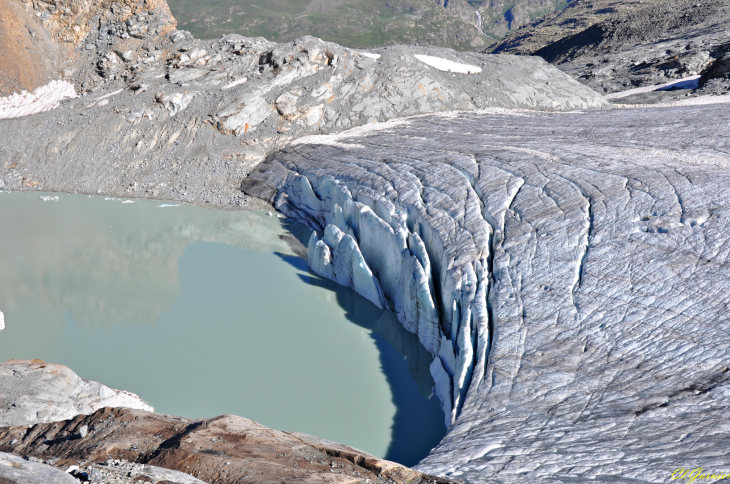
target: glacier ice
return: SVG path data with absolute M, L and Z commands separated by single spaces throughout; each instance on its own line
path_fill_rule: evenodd
M 417 336 L 433 357 L 430 369 L 450 428 L 444 440 L 416 468 L 470 482 L 666 482 L 675 468 L 727 469 L 730 403 L 730 188 L 730 112 L 718 105 L 555 114 L 522 112 L 434 115 L 410 119 L 383 130 L 340 135 L 336 144 L 311 139 L 279 152 L 249 177 L 270 192 L 278 209 L 316 230 L 309 261 L 315 271 L 332 271 L 332 278 L 360 256 L 382 291 L 382 304 L 394 310 L 402 324 Z M 355 243 L 335 252 L 344 238 Z

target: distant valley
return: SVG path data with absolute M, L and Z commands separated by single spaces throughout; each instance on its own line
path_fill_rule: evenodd
M 307 3 L 290 0 L 250 0 L 244 3 L 231 0 L 211 0 L 204 3 L 199 0 L 170 0 L 169 5 L 178 22 L 178 28 L 188 30 L 199 38 L 216 38 L 232 32 L 251 37 L 261 36 L 275 42 L 287 42 L 304 35 L 311 35 L 349 47 L 360 48 L 400 44 L 434 45 L 453 48 L 457 50 L 484 50 L 510 32 L 531 21 L 568 4 L 563 0 L 311 0 Z

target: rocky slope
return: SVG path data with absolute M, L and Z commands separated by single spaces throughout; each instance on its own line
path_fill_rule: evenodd
M 5 411 L 0 414 L 0 480 L 3 484 L 72 483 L 78 481 L 52 467 L 68 470 L 82 482 L 89 481 L 93 484 L 125 484 L 136 482 L 187 484 L 254 482 L 296 482 L 449 484 L 450 480 L 422 474 L 395 463 L 383 460 L 353 448 L 303 434 L 276 431 L 244 418 L 227 415 L 210 419 L 194 420 L 151 413 L 134 395 L 109 389 L 99 383 L 81 379 L 65 366 L 48 364 L 39 360 L 25 361 L 11 360 L 0 365 L 0 388 Z M 90 405 L 99 410 L 87 415 Z
M 175 470 L 194 477 L 203 482 L 224 484 L 242 482 L 264 483 L 279 482 L 381 483 L 446 484 L 453 481 L 424 474 L 346 446 L 307 435 L 270 429 L 245 418 L 228 415 L 202 420 L 192 420 L 129 409 L 102 409 L 91 415 L 53 424 L 0 428 L 0 450 L 14 454 L 31 456 L 59 466 L 84 465 L 93 482 L 108 482 L 118 468 L 128 462 L 136 464 L 138 475 L 150 475 L 145 466 Z
M 583 83 L 601 92 L 611 93 L 632 88 L 666 83 L 670 81 L 701 76 L 699 87 L 692 95 L 719 94 L 730 90 L 727 63 L 727 55 L 730 50 L 730 34 L 727 27 L 730 16 L 730 3 L 726 0 L 674 0 L 666 2 L 632 4 L 623 11 L 616 11 L 602 2 L 582 2 L 578 1 L 575 5 L 556 15 L 521 31 L 502 41 L 493 51 L 539 55 L 572 75 Z M 668 96 L 660 93 L 647 95 L 627 101 L 632 102 L 666 100 Z
M 594 25 L 612 17 L 617 14 L 627 14 L 668 0 L 574 0 L 564 9 L 551 12 L 509 33 L 488 50 L 492 53 L 510 53 L 520 55 L 532 55 L 539 50 L 553 43 L 583 31 Z
M 0 481 L 4 484 L 77 484 L 81 483 L 106 484 L 138 484 L 142 482 L 154 484 L 205 484 L 204 482 L 184 473 L 155 466 L 136 464 L 119 460 L 110 460 L 102 464 L 84 463 L 77 465 L 65 466 L 66 461 L 54 457 L 47 460 L 27 455 L 23 458 L 13 454 L 0 452 Z
M 143 44 L 143 39 L 165 35 L 174 30 L 175 22 L 164 0 L 151 0 L 144 2 L 133 0 L 123 0 L 115 2 L 108 0 L 70 0 L 62 3 L 56 2 L 47 3 L 41 0 L 2 0 L 0 11 L 0 96 L 6 96 L 22 90 L 31 91 L 55 79 L 72 78 L 83 71 L 94 70 L 95 55 L 113 48 L 122 51 L 139 49 Z
M 492 107 L 563 110 L 601 108 L 607 103 L 599 96 L 540 59 L 456 53 L 447 49 L 397 46 L 364 52 L 306 37 L 286 45 L 230 34 L 215 42 L 194 40 L 187 31 L 168 32 L 167 18 L 163 12 L 132 16 L 122 23 L 117 17 L 100 16 L 98 26 L 77 44 L 75 52 L 80 67 L 65 77 L 83 96 L 64 101 L 60 108 L 43 114 L 0 123 L 0 136 L 7 141 L 0 146 L 0 189 L 35 189 L 152 197 L 222 205 L 252 205 L 252 199 L 242 198 L 238 187 L 242 178 L 268 155 L 294 138 L 306 135 L 335 132 L 374 121 L 383 121 L 400 116 L 455 110 L 471 110 Z
M 274 156 L 243 183 L 249 193 L 269 197 L 281 211 L 320 230 L 309 246 L 312 270 L 352 287 L 373 300 L 398 312 L 401 321 L 435 357 L 431 369 L 451 429 L 443 441 L 417 468 L 424 471 L 474 482 L 603 482 L 664 482 L 677 466 L 720 469 L 730 464 L 722 443 L 730 431 L 724 412 L 730 410 L 728 368 L 727 253 L 730 150 L 730 113 L 725 104 L 556 114 L 502 113 L 427 116 L 403 121 L 377 133 L 357 130 L 339 135 L 308 138 Z

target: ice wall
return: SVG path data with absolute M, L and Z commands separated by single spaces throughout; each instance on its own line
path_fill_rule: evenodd
M 316 231 L 309 242 L 308 266 L 317 274 L 351 288 L 378 306 L 392 309 L 407 330 L 418 335 L 420 341 L 434 358 L 430 368 L 436 385 L 435 391 L 442 404 L 448 428 L 458 415 L 472 381 L 481 381 L 486 363 L 490 336 L 489 294 L 491 285 L 491 242 L 495 233 L 500 234 L 505 210 L 496 199 L 491 204 L 499 209 L 492 215 L 473 186 L 476 166 L 474 159 L 465 159 L 445 173 L 436 175 L 457 191 L 450 196 L 463 199 L 463 213 L 449 213 L 441 209 L 444 186 L 434 190 L 428 177 L 414 171 L 411 181 L 420 187 L 418 193 L 407 189 L 400 193 L 395 190 L 376 190 L 362 183 L 309 172 L 290 172 L 275 200 L 276 207 L 291 217 L 306 223 Z M 512 193 L 504 193 L 501 201 L 508 205 L 520 184 L 513 184 Z

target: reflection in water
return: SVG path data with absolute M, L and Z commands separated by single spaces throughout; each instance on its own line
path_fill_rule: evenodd
M 164 309 L 169 306 L 179 288 L 178 261 L 187 246 L 196 241 L 215 242 L 258 251 L 280 251 L 291 254 L 289 246 L 278 237 L 287 233 L 276 218 L 259 212 L 247 211 L 234 212 L 206 210 L 193 206 L 159 208 L 160 202 L 139 201 L 121 206 L 121 200 L 105 200 L 100 197 L 61 195 L 59 202 L 41 202 L 37 193 L 0 193 L 0 245 L 3 255 L 0 259 L 0 292 L 3 296 L 3 312 L 11 311 L 32 294 L 36 304 L 27 308 L 35 319 L 54 318 L 68 310 L 79 323 L 112 325 L 120 322 L 153 323 Z
M 310 272 L 300 276 L 303 281 L 313 286 L 327 289 L 335 293 L 338 304 L 345 309 L 346 318 L 361 327 L 370 330 L 380 352 L 381 366 L 390 386 L 396 408 L 392 429 L 392 440 L 384 458 L 411 466 L 421 460 L 444 436 L 446 429 L 443 423 L 443 414 L 438 400 L 433 393 L 434 381 L 429 369 L 433 358 L 419 341 L 416 335 L 407 331 L 392 311 L 379 309 L 373 304 L 353 291 Z M 307 269 L 307 261 L 301 258 L 278 254 L 284 260 L 303 271 Z
M 161 412 L 196 418 L 231 413 L 246 416 L 271 427 L 309 433 L 340 442 L 410 465 L 423 458 L 445 432 L 436 398 L 426 399 L 433 385 L 428 368 L 431 359 L 412 334 L 406 332 L 389 311 L 381 311 L 355 293 L 310 274 L 290 246 L 292 237 L 277 218 L 256 212 L 211 211 L 192 206 L 160 208 L 160 202 L 140 201 L 130 204 L 93 197 L 61 195 L 58 202 L 41 202 L 35 193 L 0 193 L 0 308 L 5 313 L 7 328 L 0 333 L 0 358 L 39 358 L 68 365 L 83 376 L 140 394 Z M 290 226 L 301 240 L 308 236 L 306 229 Z

